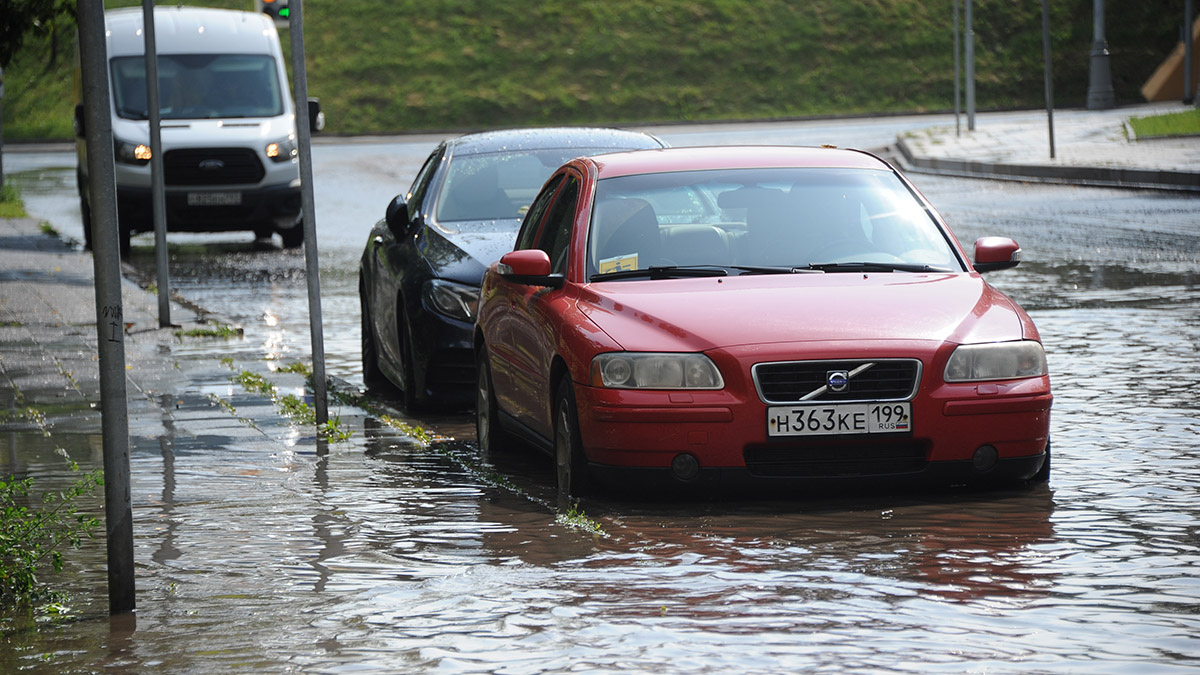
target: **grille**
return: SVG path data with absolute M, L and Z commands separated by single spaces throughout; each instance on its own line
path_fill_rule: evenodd
M 750 473 L 756 476 L 827 477 L 844 476 L 876 476 L 917 472 L 926 465 L 927 441 L 905 440 L 867 444 L 808 443 L 762 446 L 748 446 L 744 451 L 744 460 Z
M 851 372 L 865 365 L 871 366 L 850 379 L 847 388 L 841 392 L 834 392 L 827 389 L 815 397 L 804 400 L 811 402 L 834 402 L 868 400 L 901 400 L 909 398 L 915 393 L 920 376 L 920 361 L 908 359 L 864 359 L 856 360 L 783 362 L 759 364 L 753 368 L 753 377 L 761 397 L 768 403 L 796 403 L 812 392 L 826 386 L 827 372 L 836 370 Z
M 164 155 L 164 181 L 166 185 L 181 186 L 256 184 L 263 179 L 265 171 L 257 155 L 253 150 L 242 148 L 198 148 L 167 151 Z

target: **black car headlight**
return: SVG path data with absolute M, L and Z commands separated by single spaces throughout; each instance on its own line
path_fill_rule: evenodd
M 712 390 L 724 388 L 723 378 L 714 363 L 705 354 L 687 353 L 612 352 L 594 356 L 591 366 L 591 380 L 594 386 L 628 389 L 640 388 L 655 389 L 695 389 Z
M 434 279 L 426 282 L 423 289 L 423 296 L 426 306 L 440 314 L 451 318 L 469 322 L 474 321 L 478 305 L 480 288 L 439 279 Z
M 150 146 L 145 144 L 137 143 L 131 143 L 114 138 L 114 152 L 116 161 L 124 164 L 141 165 L 145 165 L 150 161 L 152 156 Z
M 1047 366 L 1043 346 L 1036 341 L 1024 340 L 1009 342 L 961 345 L 956 348 L 948 361 L 944 375 L 945 382 L 966 382 L 1039 377 L 1047 374 Z

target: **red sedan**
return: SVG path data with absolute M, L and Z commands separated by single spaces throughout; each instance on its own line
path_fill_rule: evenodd
M 513 250 L 485 272 L 474 339 L 477 357 L 477 429 L 480 446 L 491 451 L 521 438 L 557 458 L 559 491 L 580 495 L 594 482 L 625 488 L 666 484 L 705 489 L 729 484 L 834 488 L 844 483 L 947 484 L 1046 481 L 1050 471 L 1049 414 L 1052 398 L 1045 356 L 1036 327 L 1020 306 L 982 279 L 979 273 L 1016 266 L 1021 250 L 1011 238 L 985 237 L 976 241 L 973 264 L 944 221 L 911 184 L 885 161 L 866 153 L 832 148 L 722 147 L 636 151 L 573 160 L 556 171 L 531 204 Z

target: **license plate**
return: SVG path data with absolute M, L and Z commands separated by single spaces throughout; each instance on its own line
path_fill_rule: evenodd
M 885 403 L 850 403 L 842 404 L 769 407 L 767 416 L 768 436 L 819 436 L 888 433 L 906 433 L 912 431 L 911 404 L 907 402 Z
M 190 192 L 187 196 L 187 202 L 189 206 L 223 206 L 240 205 L 242 200 L 242 194 L 239 192 Z

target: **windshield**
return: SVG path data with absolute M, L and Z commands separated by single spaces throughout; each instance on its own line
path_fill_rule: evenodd
M 588 246 L 588 277 L 638 277 L 637 271 L 658 267 L 715 267 L 733 274 L 802 271 L 960 271 L 964 269 L 948 240 L 914 194 L 892 172 L 877 170 L 812 168 L 776 168 L 679 172 L 610 178 L 598 183 Z
M 510 151 L 453 157 L 437 201 L 436 216 L 439 221 L 510 219 L 521 218 L 536 195 L 553 171 L 573 158 L 615 151 L 623 148 L 594 148 L 577 147 L 543 149 L 514 152 Z
M 276 63 L 273 57 L 265 55 L 212 54 L 195 55 L 158 55 L 159 90 L 162 119 L 184 119 L 266 117 L 283 115 L 284 107 Z M 112 58 L 113 94 L 118 116 L 129 119 L 148 119 L 145 62 L 141 56 Z

